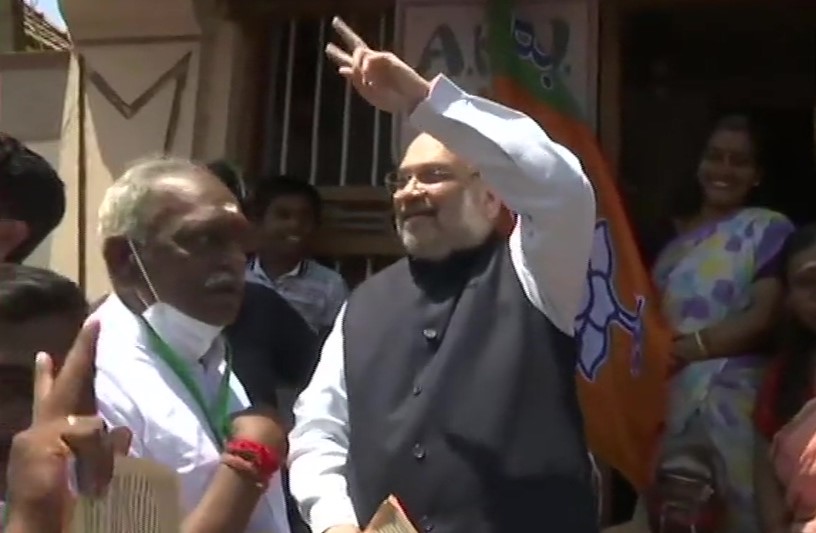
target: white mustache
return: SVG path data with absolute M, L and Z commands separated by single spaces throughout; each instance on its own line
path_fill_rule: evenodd
M 422 201 L 416 202 L 406 205 L 402 212 L 398 213 L 398 217 L 401 221 L 418 215 L 434 215 L 437 211 L 427 198 Z

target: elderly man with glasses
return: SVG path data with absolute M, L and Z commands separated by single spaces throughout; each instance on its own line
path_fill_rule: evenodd
M 576 157 L 554 141 L 527 115 L 466 93 L 442 75 L 428 82 L 392 53 L 372 50 L 338 18 L 333 23 L 349 51 L 330 45 L 326 52 L 363 98 L 381 110 L 407 114 L 420 133 L 407 150 L 398 171 L 389 176 L 398 233 L 408 256 L 366 281 L 351 294 L 323 348 L 318 368 L 295 408 L 296 426 L 290 437 L 291 489 L 314 532 L 359 533 L 388 494 L 395 495 L 419 530 L 440 533 L 491 533 L 532 530 L 577 533 L 598 532 L 592 474 L 574 382 L 576 347 L 573 324 L 582 298 L 596 215 L 593 190 Z M 495 230 L 504 203 L 520 216 L 508 241 Z

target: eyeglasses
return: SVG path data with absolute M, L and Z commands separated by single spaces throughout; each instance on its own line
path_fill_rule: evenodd
M 390 172 L 385 176 L 384 181 L 385 185 L 392 195 L 405 188 L 409 183 L 413 179 L 422 184 L 431 185 L 448 181 L 452 181 L 457 179 L 457 174 L 451 170 L 443 168 L 432 168 L 415 171 L 404 171 L 398 170 Z M 479 174 L 475 172 L 467 177 L 473 177 Z

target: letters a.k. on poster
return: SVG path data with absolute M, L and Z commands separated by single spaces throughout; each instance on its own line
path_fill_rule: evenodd
M 442 72 L 470 93 L 489 95 L 492 80 L 489 62 L 488 28 L 485 22 L 487 0 L 398 0 L 397 8 L 395 48 L 405 60 L 428 79 Z M 575 99 L 582 107 L 588 123 L 594 125 L 597 64 L 596 46 L 597 38 L 597 24 L 592 0 L 529 0 L 517 2 L 530 31 L 530 54 L 539 64 L 543 72 L 556 69 L 567 83 Z M 416 133 L 405 120 L 396 120 L 394 127 L 393 158 L 397 163 L 402 153 Z M 550 46 L 542 47 L 536 43 L 551 43 L 554 37 L 554 23 L 566 24 L 568 31 L 567 41 L 558 45 L 558 53 L 553 53 Z

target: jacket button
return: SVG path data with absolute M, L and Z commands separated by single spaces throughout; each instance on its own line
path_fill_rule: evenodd
M 438 333 L 435 329 L 431 328 L 427 328 L 423 330 L 423 335 L 426 339 L 427 340 L 431 341 L 436 339 L 438 335 Z
M 421 394 L 422 393 L 422 389 L 421 385 L 417 384 L 413 386 L 412 393 L 413 396 L 417 396 Z
M 424 459 L 426 455 L 426 451 L 425 448 L 420 444 L 418 443 L 413 446 L 412 453 L 415 459 L 420 460 Z

